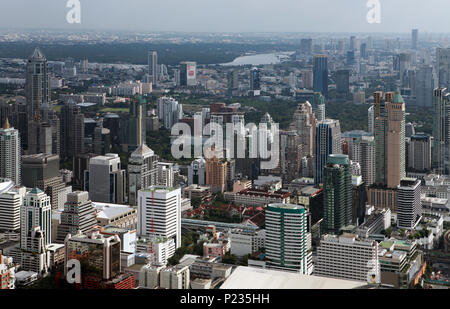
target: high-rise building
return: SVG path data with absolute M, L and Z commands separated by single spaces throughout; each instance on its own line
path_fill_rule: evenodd
M 261 74 L 259 69 L 255 67 L 256 68 L 252 68 L 250 72 L 250 90 L 255 91 L 261 90 L 261 84 L 260 86 L 261 80 Z
M 374 134 L 374 128 L 375 124 L 374 115 L 374 107 L 375 106 L 371 105 L 368 110 L 368 132 Z
M 350 74 L 350 70 L 344 69 L 342 70 L 338 70 L 336 73 L 336 95 L 338 99 L 348 99 L 350 94 L 350 86 L 349 82 Z
M 197 66 L 196 62 L 181 62 L 180 65 L 180 85 L 183 86 L 196 86 L 197 84 Z
M 0 129 L 0 177 L 7 178 L 11 180 L 17 185 L 21 185 L 21 148 L 20 135 L 18 130 L 10 126 L 8 118 L 6 118 L 3 128 Z
M 339 120 L 330 119 L 326 119 L 318 123 L 316 127 L 315 142 L 315 148 L 314 157 L 315 163 L 314 176 L 316 185 L 322 182 L 323 169 L 327 163 L 330 154 L 342 154 L 341 132 Z
M 358 239 L 357 235 L 349 234 L 343 234 L 342 236 L 328 235 L 323 236 L 317 249 L 317 262 L 314 269 L 314 275 L 366 282 L 374 284 L 380 283 L 380 264 L 378 258 L 378 244 L 376 240 L 362 239 Z
M 40 117 L 40 109 L 42 104 L 51 102 L 51 97 L 50 76 L 48 70 L 48 63 L 45 57 L 37 47 L 29 58 L 26 67 L 26 82 L 25 87 L 28 109 L 28 118 L 38 120 Z
M 174 163 L 162 162 L 157 162 L 158 175 L 157 176 L 157 185 L 160 186 L 173 187 L 174 185 Z
M 306 39 L 301 39 L 300 44 L 300 52 L 305 55 L 311 55 L 313 51 L 313 40 L 310 38 Z
M 422 216 L 421 188 L 421 182 L 419 179 L 411 178 L 404 178 L 398 186 L 397 217 L 397 227 L 403 229 L 407 229 L 409 230 L 415 228 L 420 221 Z
M 350 161 L 347 155 L 335 154 L 331 154 L 329 157 L 328 162 L 323 171 L 324 209 L 323 223 L 322 226 L 324 231 L 328 233 L 339 233 L 340 229 L 348 225 L 352 222 L 352 177 L 350 165 Z
M 228 90 L 236 90 L 239 88 L 238 71 L 235 69 L 234 69 L 227 73 L 227 84 Z
M 328 57 L 325 55 L 315 55 L 313 61 L 313 79 L 314 79 L 313 83 L 313 87 L 315 92 L 319 92 L 327 98 L 328 96 Z
M 181 189 L 171 187 L 153 186 L 151 187 L 139 190 L 138 195 L 138 227 L 137 231 L 139 236 L 158 236 L 174 240 L 174 246 L 169 249 L 169 253 L 166 258 L 170 258 L 175 252 L 176 248 L 181 247 Z
M 158 169 L 158 156 L 145 144 L 143 144 L 135 150 L 131 155 L 129 159 L 128 168 L 128 192 L 129 196 L 128 203 L 133 206 L 137 205 L 137 201 L 138 191 L 153 185 L 157 185 Z
M 47 273 L 50 266 L 50 255 L 46 248 L 51 242 L 51 236 L 52 208 L 49 196 L 45 194 L 41 189 L 34 188 L 25 195 L 23 206 L 21 208 L 21 232 L 20 247 L 22 251 L 21 260 L 21 265 L 24 270 L 37 272 L 39 274 Z
M 314 148 L 316 125 L 316 118 L 311 105 L 307 100 L 307 102 L 299 104 L 295 112 L 294 111 L 293 121 L 289 129 L 296 131 L 299 137 L 300 141 L 299 141 L 302 146 L 302 156 L 314 156 Z
M 22 156 L 22 185 L 31 188 L 36 187 L 45 192 L 51 199 L 51 204 L 54 209 L 62 208 L 64 202 L 65 188 L 65 184 L 59 172 L 60 168 L 58 155 L 44 154 L 40 154 L 28 155 Z
M 200 157 L 191 162 L 190 166 L 188 168 L 188 184 L 190 185 L 194 184 L 199 185 L 205 185 L 206 183 L 206 162 L 204 158 Z
M 133 151 L 146 141 L 146 122 L 147 114 L 145 102 L 141 97 L 137 100 L 133 101 L 130 105 L 130 111 L 128 119 L 128 137 L 125 143 L 128 147 L 128 151 Z
M 436 86 L 440 87 L 450 89 L 450 48 L 437 48 L 436 51 L 436 69 L 438 77 L 438 85 Z
M 362 136 L 354 140 L 352 144 L 352 160 L 359 163 L 361 168 L 361 175 L 364 182 L 367 186 L 372 185 L 375 181 L 375 158 L 376 148 L 374 138 L 373 136 Z
M 97 223 L 95 212 L 97 212 L 89 199 L 89 193 L 85 191 L 78 191 L 67 194 L 67 201 L 64 206 L 64 210 L 61 214 L 61 222 L 58 228 L 56 241 L 63 244 L 67 234 L 75 235 L 80 231 L 83 233 L 87 233 L 92 230 Z
M 419 68 L 416 74 L 415 83 L 416 105 L 422 107 L 432 107 L 433 97 L 434 82 L 433 73 L 433 67 L 429 65 L 423 65 L 419 67 Z
M 211 191 L 215 193 L 218 192 L 224 192 L 227 187 L 227 174 L 228 162 L 224 159 L 220 159 L 215 155 L 212 157 L 206 159 L 206 185 L 211 187 Z
M 26 187 L 14 187 L 13 181 L 6 179 L 0 179 L 1 184 L 0 195 L 0 231 L 14 232 L 18 232 L 20 229 L 20 213 L 26 191 Z
M 70 100 L 65 104 L 61 107 L 61 127 L 60 131 L 61 135 L 61 158 L 73 158 L 75 154 L 80 154 L 84 153 L 84 115 L 81 111 L 81 107 L 77 105 L 74 101 Z
M 156 86 L 158 83 L 158 56 L 156 51 L 149 51 L 148 56 L 148 73 L 151 77 L 151 79 L 152 85 Z
M 412 49 L 417 49 L 418 47 L 418 29 L 413 29 L 412 32 Z
M 438 88 L 434 90 L 433 103 L 433 154 L 432 165 L 437 173 L 446 175 L 450 174 L 449 150 L 450 144 L 450 94 L 446 88 Z
M 405 103 L 402 97 L 399 93 L 390 92 L 386 93 L 379 92 L 375 92 L 374 97 L 375 140 L 376 150 L 376 183 L 387 186 L 389 188 L 396 188 L 402 178 L 406 176 L 405 165 Z
M 308 224 L 308 214 L 306 210 L 303 206 L 290 204 L 277 204 L 268 204 L 265 213 L 265 224 L 266 232 L 265 236 L 266 260 L 267 267 L 272 268 L 298 272 L 302 274 L 311 274 L 313 270 L 312 262 L 311 241 L 311 236 Z
M 410 68 L 411 62 L 411 54 L 407 53 L 401 53 L 397 55 L 398 59 L 398 64 L 399 78 L 401 82 L 402 83 L 403 83 L 405 76 L 405 72 Z
M 410 171 L 421 172 L 427 172 L 431 171 L 431 154 L 432 146 L 431 137 L 425 134 L 417 134 L 412 136 L 411 136 L 409 145 L 408 156 L 408 168 Z
M 182 104 L 180 104 L 174 99 L 170 97 L 162 97 L 158 99 L 158 114 L 159 120 L 162 120 L 165 128 L 170 130 L 174 124 L 178 123 L 183 117 L 183 113 Z
M 126 171 L 121 168 L 120 158 L 117 154 L 109 153 L 103 156 L 97 156 L 90 159 L 89 164 L 89 169 L 85 173 L 85 185 L 88 189 L 90 199 L 95 202 L 114 203 L 121 204 L 125 202 L 126 182 Z

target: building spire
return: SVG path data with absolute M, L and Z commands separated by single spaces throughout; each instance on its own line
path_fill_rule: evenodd
M 3 127 L 3 129 L 7 129 L 11 128 L 8 118 L 7 116 L 4 124 Z

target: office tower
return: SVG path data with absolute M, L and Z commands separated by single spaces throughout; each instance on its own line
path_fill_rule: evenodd
M 164 128 L 168 129 L 170 130 L 174 124 L 178 123 L 183 117 L 183 112 L 182 105 L 180 104 L 174 99 L 170 97 L 162 97 L 158 99 L 158 114 L 159 120 L 163 121 Z
M 257 90 L 261 90 L 261 73 L 259 69 L 255 67 L 256 68 L 252 68 L 250 72 L 250 90 L 254 91 Z
M 21 185 L 21 145 L 19 131 L 10 126 L 8 118 L 7 117 L 3 126 L 0 130 L 0 177 L 7 178 L 11 180 L 17 185 Z
M 196 62 L 181 62 L 180 65 L 180 85 L 183 86 L 196 86 L 197 84 L 197 73 L 196 69 L 197 65 Z
M 313 71 L 311 70 L 302 70 L 301 73 L 302 87 L 306 89 L 312 89 L 313 87 Z
M 26 80 L 25 87 L 28 109 L 28 118 L 38 120 L 40 117 L 40 109 L 42 104 L 51 102 L 50 76 L 48 72 L 48 64 L 46 58 L 37 47 L 29 58 L 26 67 Z
M 357 235 L 349 234 L 343 234 L 342 236 L 328 235 L 323 236 L 317 249 L 317 262 L 314 269 L 314 275 L 327 277 L 331 277 L 373 283 L 380 283 L 380 266 L 378 258 L 378 244 L 376 240 L 363 239 L 359 239 Z
M 168 258 L 172 257 L 175 252 L 175 250 L 181 246 L 181 189 L 179 188 L 157 186 L 153 186 L 148 188 L 139 190 L 138 195 L 138 226 L 137 233 L 141 236 L 158 236 L 175 241 L 169 250 Z
M 352 176 L 352 217 L 351 222 L 356 226 L 358 226 L 365 221 L 365 217 L 367 201 L 368 200 L 367 195 L 367 188 L 366 184 L 362 181 L 362 176 Z
M 97 126 L 94 128 L 93 137 L 93 145 L 92 149 L 95 154 L 101 155 L 105 155 L 105 154 L 110 152 L 111 148 L 111 137 L 110 130 L 106 128 L 103 127 L 103 119 L 101 119 L 101 120 L 97 122 Z
M 384 185 L 388 188 L 396 188 L 402 178 L 406 176 L 405 167 L 405 104 L 402 96 L 398 93 L 391 92 L 385 93 L 379 92 L 375 92 L 374 97 L 375 136 L 376 152 L 376 183 Z
M 31 155 L 32 154 L 40 154 L 38 153 L 53 154 L 52 133 L 52 126 L 48 123 L 42 122 L 38 120 L 33 119 L 28 122 L 28 149 L 27 153 Z
M 302 151 L 303 145 L 301 144 L 299 135 L 294 131 L 280 131 L 280 163 L 280 174 L 282 178 L 283 182 L 291 182 L 292 180 L 300 178 L 302 174 Z
M 431 171 L 431 149 L 432 151 L 431 136 L 424 134 L 417 134 L 412 136 L 411 136 L 409 145 L 408 158 L 408 168 L 410 171 L 421 172 L 427 172 Z
M 46 248 L 51 241 L 52 206 L 50 202 L 50 197 L 38 188 L 34 188 L 25 195 L 20 217 L 21 223 L 21 232 L 20 247 L 22 251 L 21 260 L 21 265 L 24 270 L 37 272 L 39 274 L 47 273 L 49 268 L 50 256 Z
M 410 68 L 411 60 L 411 54 L 407 53 L 402 53 L 398 55 L 397 54 L 399 69 L 398 67 L 399 73 L 399 78 L 401 82 L 402 83 L 403 83 L 405 76 L 405 72 Z
M 421 190 L 421 182 L 419 179 L 411 178 L 404 178 L 398 186 L 397 217 L 397 227 L 403 229 L 408 229 L 406 230 L 414 229 L 421 219 L 422 213 Z
M 73 158 L 75 154 L 80 154 L 84 153 L 84 116 L 81 111 L 81 107 L 76 104 L 73 100 L 70 100 L 61 107 L 61 127 L 60 131 L 61 135 L 61 158 Z
M 436 67 L 438 78 L 438 87 L 442 87 L 445 88 L 450 89 L 450 48 L 437 48 L 436 51 Z
M 117 154 L 109 153 L 103 156 L 97 156 L 90 159 L 89 164 L 89 169 L 85 173 L 85 184 L 88 188 L 90 199 L 95 202 L 114 203 L 121 204 L 125 202 L 126 182 L 126 171 L 121 168 L 120 158 Z
M 355 55 L 355 51 L 347 51 L 346 56 L 346 64 L 349 66 L 351 66 L 355 64 L 356 62 Z
M 151 77 L 151 79 L 152 85 L 156 86 L 158 83 L 158 56 L 156 51 L 149 51 L 148 56 L 148 73 Z
M 375 123 L 374 114 L 374 105 L 371 105 L 368 110 L 368 132 L 374 134 L 374 127 Z
M 412 49 L 417 49 L 418 47 L 418 29 L 413 29 L 412 32 Z
M 233 69 L 233 70 L 227 73 L 227 84 L 228 90 L 236 90 L 239 88 L 238 71 L 235 69 Z
M 367 58 L 367 45 L 366 43 L 362 43 L 360 46 L 360 58 L 365 59 Z
M 14 187 L 14 183 L 10 180 L 0 179 L 2 189 L 0 189 L 0 231 L 13 232 L 18 232 L 20 229 L 20 214 L 21 208 L 26 191 L 26 187 Z
M 173 163 L 161 162 L 157 162 L 158 175 L 157 176 L 157 185 L 160 186 L 173 187 L 174 185 L 174 165 Z
M 64 210 L 61 214 L 61 222 L 58 228 L 56 242 L 59 243 L 64 243 L 67 234 L 75 235 L 80 231 L 83 233 L 87 233 L 92 230 L 97 223 L 96 216 L 96 211 L 89 199 L 89 193 L 85 191 L 75 191 L 67 195 L 67 201 L 64 205 Z
M 315 92 L 320 92 L 323 96 L 328 97 L 328 57 L 325 55 L 315 55 L 313 61 L 313 88 Z
M 129 159 L 128 166 L 128 192 L 129 196 L 128 203 L 133 206 L 137 205 L 137 199 L 138 191 L 145 188 L 157 184 L 158 170 L 158 156 L 144 143 L 134 151 L 131 155 Z
M 89 168 L 89 164 L 90 158 L 94 157 L 97 155 L 92 153 L 91 153 L 88 153 L 84 154 L 75 154 L 74 159 L 73 157 L 72 180 L 72 186 L 74 190 L 78 190 L 81 191 L 85 190 L 85 173 Z
M 311 55 L 313 51 L 313 40 L 310 38 L 306 39 L 301 39 L 300 44 L 300 52 L 305 55 Z
M 129 105 L 131 106 L 129 115 L 128 120 L 128 137 L 125 143 L 129 147 L 127 147 L 129 152 L 137 149 L 140 145 L 146 141 L 146 123 L 147 113 L 145 105 L 145 101 L 140 98 L 134 101 Z
M 51 129 L 51 153 L 54 154 L 60 155 L 60 120 L 57 114 L 50 105 L 49 103 L 45 103 L 41 105 L 41 123 L 50 125 Z
M 314 157 L 315 163 L 314 176 L 316 184 L 322 183 L 322 179 L 323 169 L 327 163 L 330 154 L 338 154 L 342 153 L 341 132 L 339 120 L 328 119 L 318 122 L 316 127 L 315 142 L 315 150 Z
M 374 138 L 373 136 L 362 136 L 354 140 L 352 144 L 352 160 L 359 163 L 361 167 L 361 175 L 364 183 L 368 186 L 372 185 L 375 181 L 375 176 L 376 172 L 375 167 L 375 158 L 376 148 Z
M 100 287 L 99 281 L 111 279 L 119 275 L 121 266 L 120 254 L 121 246 L 121 242 L 118 235 L 108 235 L 102 234 L 98 231 L 94 231 L 87 234 L 79 233 L 74 235 L 68 234 L 64 243 L 65 247 L 64 270 L 64 274 L 66 277 L 68 269 L 67 264 L 69 260 L 74 259 L 79 261 L 81 268 L 80 272 L 82 288 L 96 288 Z
M 190 185 L 194 184 L 199 185 L 205 185 L 206 183 L 206 161 L 204 158 L 200 157 L 191 162 L 190 166 L 188 168 L 188 184 Z
M 174 69 L 174 82 L 177 87 L 179 87 L 181 84 L 181 71 L 177 69 Z
M 324 214 L 322 227 L 325 232 L 338 234 L 340 229 L 348 225 L 352 222 L 352 177 L 350 165 L 350 161 L 347 155 L 331 154 L 329 157 L 328 162 L 323 171 L 324 209 Z
M 314 141 L 316 126 L 316 118 L 311 105 L 308 101 L 304 103 L 300 103 L 294 113 L 293 120 L 291 124 L 290 129 L 296 131 L 298 135 L 300 140 L 299 142 L 302 146 L 302 150 L 303 156 L 314 156 Z
M 338 70 L 336 73 L 336 95 L 338 99 L 344 99 L 344 100 L 348 99 L 350 92 L 350 83 L 349 85 L 350 71 L 348 70 Z
M 312 273 L 313 268 L 312 263 L 311 240 L 311 236 L 308 225 L 308 215 L 304 206 L 289 204 L 269 204 L 265 211 L 265 226 L 266 230 L 265 249 L 267 267 L 272 268 L 297 272 L 308 275 Z
M 356 46 L 356 38 L 355 36 L 351 36 L 350 39 L 349 46 L 349 50 L 352 51 L 356 50 L 357 49 Z
M 433 73 L 433 67 L 429 65 L 422 65 L 418 70 L 416 75 L 415 82 L 416 105 L 422 107 L 432 107 L 433 97 L 434 82 Z
M 59 155 L 44 154 L 40 154 L 28 155 L 22 156 L 22 185 L 31 188 L 36 187 L 45 192 L 51 199 L 51 204 L 54 209 L 62 208 L 62 204 L 64 200 L 64 193 L 65 184 L 59 172 Z
M 449 125 L 450 121 L 450 94 L 446 88 L 438 88 L 434 90 L 433 103 L 433 167 L 437 173 L 446 175 L 450 174 L 449 158 L 450 136 L 450 129 Z
M 211 191 L 214 193 L 219 192 L 225 192 L 227 185 L 227 174 L 228 162 L 224 159 L 220 159 L 215 155 L 211 158 L 206 158 L 206 185 L 211 187 Z
M 408 138 L 413 137 L 411 136 L 415 135 L 415 128 L 414 124 L 413 124 L 409 122 L 405 124 L 405 137 Z

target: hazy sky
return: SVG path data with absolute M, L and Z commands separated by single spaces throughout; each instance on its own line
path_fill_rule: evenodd
M 436 32 L 445 33 L 450 32 L 450 0 L 379 0 L 381 4 L 381 24 L 367 24 L 366 15 L 369 10 L 366 6 L 368 0 L 81 0 L 81 24 L 67 24 L 66 15 L 69 10 L 66 6 L 67 0 L 0 0 L 0 28 L 69 29 L 79 30 L 84 29 L 159 31 L 244 32 L 410 32 L 412 28 L 419 28 L 421 32 Z

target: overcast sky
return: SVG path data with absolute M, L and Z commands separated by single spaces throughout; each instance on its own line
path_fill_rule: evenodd
M 379 0 L 381 4 L 381 24 L 367 24 L 366 17 L 369 10 L 366 5 L 368 0 L 81 0 L 81 24 L 68 24 L 65 19 L 69 9 L 65 7 L 68 0 L 0 0 L 0 28 L 68 29 L 80 30 L 84 29 L 158 31 L 211 32 L 410 32 L 412 28 L 419 28 L 421 32 L 433 32 L 446 33 L 450 32 L 450 0 Z

